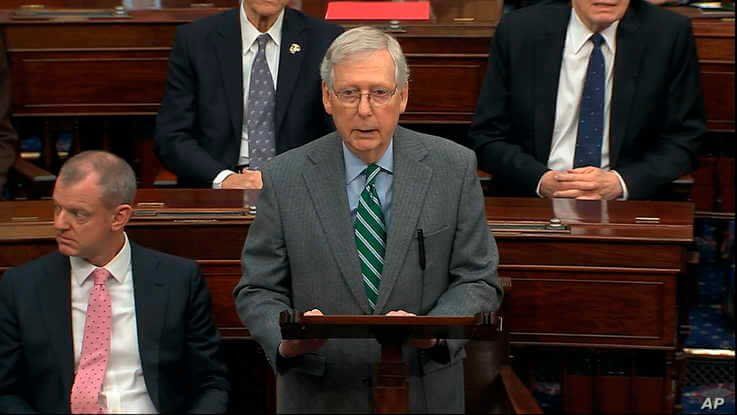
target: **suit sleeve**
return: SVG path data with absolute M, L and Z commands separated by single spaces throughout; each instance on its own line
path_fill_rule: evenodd
M 21 366 L 23 357 L 23 344 L 21 338 L 21 331 L 15 305 L 16 301 L 12 284 L 13 279 L 12 270 L 6 273 L 4 277 L 0 278 L 0 413 L 35 413 L 35 409 L 22 397 L 21 392 L 22 386 L 20 376 L 22 370 Z
M 496 244 L 489 230 L 486 219 L 483 193 L 476 173 L 476 164 L 473 156 L 469 155 L 464 176 L 463 187 L 458 205 L 458 218 L 449 266 L 449 277 L 450 283 L 447 290 L 439 297 L 428 315 L 473 315 L 478 313 L 497 310 L 501 303 L 503 292 L 497 275 L 498 255 Z M 455 358 L 466 341 L 451 340 L 447 342 L 451 358 Z
M 512 46 L 510 24 L 502 19 L 492 39 L 486 76 L 479 97 L 475 114 L 469 131 L 468 146 L 476 152 L 481 169 L 494 175 L 494 179 L 508 183 L 513 183 L 525 194 L 535 196 L 538 181 L 548 168 L 526 151 L 511 132 L 512 126 L 510 76 L 512 71 L 510 54 Z
M 190 367 L 190 373 L 193 393 L 192 406 L 187 412 L 191 413 L 225 413 L 227 409 L 229 388 L 220 343 L 220 337 L 212 319 L 210 295 L 205 282 L 195 266 L 191 273 L 187 336 L 188 363 Z
M 695 42 L 689 21 L 684 18 L 681 23 L 672 47 L 673 59 L 666 67 L 671 69 L 672 75 L 668 83 L 667 93 L 658 105 L 666 105 L 665 117 L 662 131 L 651 146 L 637 162 L 615 167 L 627 185 L 630 199 L 645 199 L 657 193 L 659 187 L 693 170 L 696 164 L 696 157 L 706 130 L 703 99 L 699 79 L 699 70 Z
M 269 362 L 274 370 L 280 373 L 287 369 L 277 364 L 277 351 L 282 338 L 279 323 L 279 316 L 282 311 L 291 309 L 291 287 L 289 266 L 283 226 L 279 216 L 278 199 L 273 187 L 272 177 L 268 168 L 264 170 L 263 181 L 264 185 L 257 204 L 258 215 L 249 230 L 249 234 L 243 249 L 242 260 L 243 276 L 234 291 L 236 306 L 239 317 L 262 348 Z
M 157 154 L 164 166 L 173 171 L 176 175 L 190 178 L 194 182 L 206 187 L 211 186 L 213 180 L 218 173 L 230 167 L 216 160 L 201 147 L 194 133 L 196 123 L 197 93 L 197 75 L 190 59 L 189 33 L 179 28 L 177 32 L 176 39 L 170 56 L 166 90 L 156 121 L 155 144 Z

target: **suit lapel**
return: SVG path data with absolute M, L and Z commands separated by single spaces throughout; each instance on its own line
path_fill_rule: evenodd
M 535 143 L 535 158 L 540 161 L 546 163 L 549 157 L 554 127 L 559 79 L 568 21 L 571 11 L 570 7 L 551 8 L 551 14 L 548 26 L 534 40 L 534 64 L 535 76 L 533 77 L 535 86 L 533 99 L 535 103 L 534 119 Z
M 626 133 L 638 81 L 640 63 L 647 37 L 641 33 L 641 27 L 636 9 L 631 5 L 617 28 L 617 40 L 612 91 L 610 125 L 610 167 L 615 168 Z
M 145 382 L 149 393 L 156 407 L 160 408 L 158 384 L 159 386 L 159 356 L 162 330 L 166 315 L 168 299 L 168 293 L 162 271 L 158 269 L 158 260 L 150 255 L 146 255 L 136 244 L 131 243 L 131 257 L 135 305 L 139 350 Z
M 418 220 L 432 176 L 432 170 L 421 161 L 427 156 L 427 149 L 420 141 L 416 139 L 414 133 L 397 126 L 394 141 L 394 172 L 392 185 L 393 189 L 393 197 L 391 209 L 392 221 L 388 230 L 386 252 L 379 295 L 375 309 L 375 313 L 380 314 L 390 310 L 382 310 L 386 304 L 397 279 L 411 242 L 415 234 Z
M 280 137 L 281 126 L 285 118 L 294 89 L 301 70 L 302 61 L 307 48 L 306 44 L 308 37 L 305 33 L 303 17 L 287 7 L 285 12 L 280 49 L 279 69 L 276 93 L 275 129 L 276 137 Z M 298 45 L 293 50 L 292 45 Z M 280 152 L 279 147 L 276 152 Z
M 243 105 L 244 101 L 243 82 L 242 47 L 239 9 L 235 9 L 222 16 L 220 28 L 210 41 L 216 51 L 221 72 L 231 121 L 236 141 L 240 143 L 243 119 Z
M 58 253 L 54 253 L 47 265 L 47 274 L 42 288 L 38 290 L 39 309 L 44 311 L 42 313 L 50 342 L 58 359 L 61 370 L 62 391 L 71 391 L 74 378 L 74 363 L 73 336 L 71 320 L 71 276 L 69 258 Z
M 307 165 L 303 174 L 304 180 L 316 212 L 335 260 L 349 288 L 364 314 L 369 314 L 368 301 L 362 284 L 361 271 L 354 240 L 354 232 L 346 193 L 345 178 L 345 169 L 340 138 L 334 132 L 329 140 L 325 141 L 308 154 L 308 158 L 312 161 L 312 165 Z

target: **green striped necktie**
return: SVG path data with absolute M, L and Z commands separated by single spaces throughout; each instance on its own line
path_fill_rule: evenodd
M 376 164 L 371 164 L 363 172 L 367 177 L 365 186 L 360 196 L 354 223 L 354 231 L 356 244 L 360 261 L 363 281 L 371 312 L 374 310 L 378 296 L 384 262 L 386 234 L 383 214 L 374 181 L 382 169 Z

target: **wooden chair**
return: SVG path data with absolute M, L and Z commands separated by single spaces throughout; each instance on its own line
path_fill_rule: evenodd
M 158 171 L 153 182 L 153 186 L 159 188 L 167 188 L 176 187 L 178 183 L 177 177 L 174 173 L 167 169 L 161 166 Z
M 56 175 L 18 156 L 9 171 L 7 185 L 13 199 L 37 199 L 50 197 L 56 179 Z
M 470 341 L 466 346 L 467 357 L 464 362 L 465 372 L 465 384 L 466 414 L 543 414 L 543 412 L 530 392 L 518 377 L 510 365 L 509 356 L 509 345 L 506 331 L 502 323 L 502 333 L 496 341 Z M 505 298 L 509 298 L 511 291 L 511 278 L 501 278 L 502 285 L 505 291 Z M 501 315 L 503 319 L 503 305 Z

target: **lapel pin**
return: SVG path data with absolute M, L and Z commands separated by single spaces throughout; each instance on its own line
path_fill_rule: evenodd
M 300 45 L 296 43 L 292 43 L 289 48 L 289 52 L 294 55 L 295 54 L 300 52 L 301 51 L 301 47 Z

